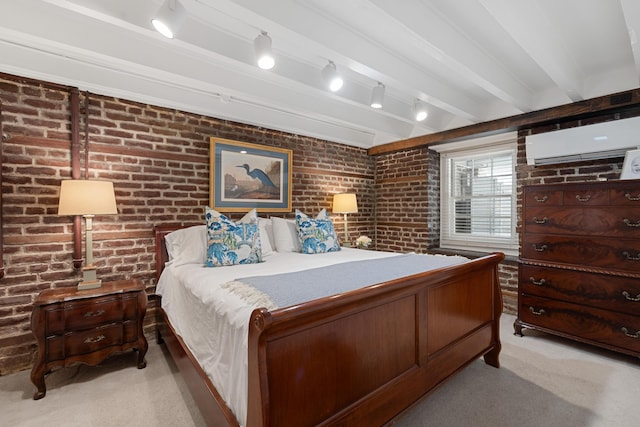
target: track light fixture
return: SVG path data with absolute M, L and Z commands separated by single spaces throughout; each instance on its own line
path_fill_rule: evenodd
M 329 89 L 333 92 L 340 90 L 343 85 L 343 80 L 341 76 L 337 72 L 335 64 L 333 61 L 329 61 L 329 62 L 323 69 L 321 74 L 322 74 L 323 79 L 328 83 Z
M 379 109 L 382 108 L 383 102 L 384 97 L 385 87 L 382 83 L 378 82 L 377 86 L 373 88 L 370 106 L 373 108 Z
M 184 22 L 186 15 L 186 9 L 182 6 L 178 0 L 165 0 L 161 7 L 157 12 L 151 21 L 152 24 L 156 30 L 166 37 L 172 39 Z
M 272 52 L 272 41 L 266 32 L 261 32 L 261 34 L 256 37 L 254 41 L 254 47 L 258 65 L 262 69 L 267 70 L 273 68 L 275 64 L 275 61 Z
M 416 99 L 414 104 L 414 108 L 415 120 L 418 121 L 422 121 L 426 119 L 428 115 L 428 113 L 426 107 L 424 103 L 418 99 Z

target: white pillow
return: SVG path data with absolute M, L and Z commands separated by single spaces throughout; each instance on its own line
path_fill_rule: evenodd
M 295 220 L 290 220 L 277 217 L 271 217 L 272 222 L 275 246 L 276 251 L 281 253 L 290 252 L 300 252 L 301 248 L 295 223 Z
M 259 223 L 258 221 L 260 237 L 261 242 L 262 254 L 263 257 L 267 256 L 273 253 L 273 248 L 271 243 L 271 239 L 269 235 L 269 228 L 272 228 L 271 221 L 267 219 L 259 218 Z
M 206 225 L 198 225 L 177 230 L 167 234 L 165 240 L 170 263 L 174 265 L 180 265 L 190 263 L 198 263 L 203 264 L 206 257 L 207 242 Z

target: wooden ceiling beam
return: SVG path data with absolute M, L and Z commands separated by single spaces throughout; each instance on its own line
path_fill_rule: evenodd
M 640 105 L 640 88 L 627 91 L 531 112 L 444 131 L 411 138 L 377 146 L 368 149 L 368 154 L 373 156 L 422 147 L 436 145 L 476 137 L 481 137 L 539 126 L 565 122 L 570 120 L 583 119 L 606 113 L 624 112 Z

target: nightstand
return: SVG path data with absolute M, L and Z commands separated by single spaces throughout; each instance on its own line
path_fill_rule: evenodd
M 146 366 L 145 355 L 149 346 L 143 333 L 143 321 L 146 310 L 147 296 L 143 284 L 136 280 L 123 280 L 103 283 L 100 288 L 85 290 L 70 288 L 49 289 L 41 292 L 35 301 L 31 319 L 32 330 L 37 342 L 37 359 L 31 373 L 31 380 L 38 390 L 33 395 L 33 400 L 42 399 L 46 395 L 45 376 L 54 366 L 67 366 L 77 363 L 82 363 L 93 366 L 97 365 L 113 353 L 133 349 L 138 351 L 137 366 L 140 370 Z

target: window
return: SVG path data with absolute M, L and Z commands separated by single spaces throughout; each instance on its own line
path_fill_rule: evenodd
M 440 149 L 441 153 L 441 229 L 440 244 L 441 248 L 473 250 L 485 252 L 500 251 L 517 256 L 518 244 L 515 230 L 516 216 L 515 177 L 516 149 L 515 138 L 479 148 L 469 148 L 458 145 L 458 149 Z

